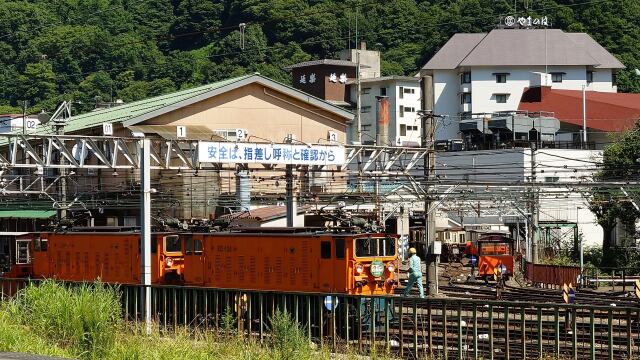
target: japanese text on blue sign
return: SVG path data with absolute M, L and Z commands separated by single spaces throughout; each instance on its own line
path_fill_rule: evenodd
M 343 165 L 345 158 L 345 152 L 344 147 L 336 146 L 310 145 L 312 146 L 285 144 L 249 143 L 215 142 L 200 142 L 199 149 L 199 161 L 211 163 L 251 163 L 270 164 L 313 165 Z

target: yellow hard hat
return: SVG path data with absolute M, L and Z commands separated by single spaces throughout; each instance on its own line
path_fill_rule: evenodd
M 418 253 L 417 252 L 415 248 L 411 247 L 410 249 L 409 247 L 409 253 L 414 254 Z

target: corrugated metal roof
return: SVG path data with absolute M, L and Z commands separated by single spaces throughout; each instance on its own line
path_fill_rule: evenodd
M 324 59 L 317 60 L 307 61 L 290 65 L 284 68 L 286 70 L 290 70 L 295 68 L 299 68 L 312 66 L 323 65 L 341 66 L 350 67 L 357 67 L 357 64 L 354 62 L 346 60 Z M 361 68 L 368 68 L 368 66 L 361 64 Z
M 79 131 L 99 126 L 106 122 L 115 123 L 121 123 L 126 127 L 177 109 L 190 104 L 216 95 L 220 92 L 230 91 L 238 87 L 249 83 L 258 82 L 263 85 L 277 90 L 350 120 L 354 114 L 292 87 L 282 84 L 256 73 L 233 78 L 201 86 L 114 107 L 90 112 L 74 116 L 68 119 L 64 129 L 66 134 L 73 134 Z M 29 134 L 42 135 L 51 135 L 56 134 L 50 123 L 43 125 L 38 125 L 35 130 L 29 132 Z M 3 137 L 0 141 L 0 145 L 7 145 L 7 139 Z M 13 132 L 17 133 L 23 130 Z
M 571 65 L 590 66 L 597 68 L 624 68 L 623 64 L 587 34 L 583 33 L 566 33 L 559 29 L 494 29 L 490 33 L 464 34 L 456 34 L 424 65 L 423 70 L 448 70 L 463 66 L 533 66 L 550 65 L 567 66 Z
M 0 210 L 0 218 L 8 218 L 31 219 L 43 219 L 50 218 L 56 215 L 56 211 L 52 210 Z
M 139 116 L 162 108 L 171 107 L 172 105 L 193 97 L 198 96 L 215 89 L 249 78 L 254 75 L 246 75 L 239 77 L 233 78 L 197 87 L 146 99 L 110 108 L 90 112 L 74 116 L 68 119 L 64 128 L 66 134 L 72 134 L 75 132 L 102 125 L 104 122 L 119 123 L 135 118 Z M 38 125 L 35 130 L 29 132 L 30 134 L 43 135 L 53 135 L 55 132 L 50 123 L 42 125 Z M 2 139 L 0 144 L 5 144 L 7 139 Z M 20 130 L 15 133 L 23 131 Z

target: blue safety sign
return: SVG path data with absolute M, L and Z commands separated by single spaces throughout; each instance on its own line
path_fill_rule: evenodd
M 477 258 L 476 257 L 472 255 L 470 259 L 472 265 L 475 265 L 477 261 Z
M 336 308 L 338 305 L 338 299 L 337 297 L 335 298 L 329 295 L 324 298 L 324 304 L 325 308 L 329 311 L 332 311 L 334 307 L 334 304 Z

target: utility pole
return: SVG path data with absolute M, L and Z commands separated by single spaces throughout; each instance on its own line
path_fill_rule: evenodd
M 421 124 L 422 146 L 427 149 L 427 153 L 424 157 L 423 169 L 424 171 L 424 189 L 425 193 L 424 204 L 425 224 L 423 244 L 427 273 L 427 286 L 429 295 L 434 295 L 438 294 L 438 256 L 433 253 L 433 246 L 436 236 L 435 211 L 430 211 L 432 206 L 431 189 L 431 185 L 435 177 L 435 145 L 434 147 L 435 125 L 434 120 L 437 115 L 433 115 L 432 79 L 429 75 L 422 78 L 422 100 L 423 110 L 420 111 L 421 119 Z
M 22 126 L 23 132 L 22 130 L 23 135 L 26 134 L 26 130 L 27 126 L 26 117 L 27 108 L 29 103 L 26 99 L 24 102 L 23 100 L 23 128 Z
M 151 218 L 151 214 L 150 157 L 151 140 L 147 138 L 141 141 L 141 149 L 142 151 L 140 160 L 141 198 L 141 247 L 142 251 L 141 272 L 142 283 L 141 294 L 141 309 L 145 322 L 147 335 L 151 333 Z
M 292 227 L 296 226 L 295 221 L 297 214 L 297 203 L 296 198 L 294 192 L 294 188 L 293 169 L 294 165 L 288 164 L 286 167 L 286 213 L 287 227 Z M 293 134 L 288 134 L 285 142 L 289 144 L 293 143 Z
M 535 142 L 531 142 L 531 174 L 530 178 L 531 186 L 530 207 L 531 221 L 529 221 L 529 232 L 531 248 L 532 261 L 534 264 L 539 262 L 539 247 L 538 240 L 539 235 L 538 226 L 539 221 L 538 202 L 539 200 L 536 183 L 536 157 L 537 146 Z

